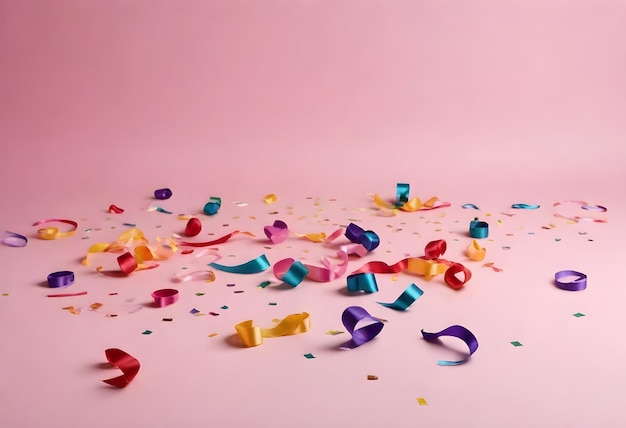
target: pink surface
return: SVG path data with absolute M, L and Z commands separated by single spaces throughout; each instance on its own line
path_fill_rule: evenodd
M 140 426 L 167 427 L 206 424 L 225 426 L 425 426 L 435 427 L 623 426 L 624 346 L 620 338 L 626 292 L 615 272 L 623 257 L 626 107 L 626 5 L 619 1 L 266 1 L 66 1 L 0 1 L 0 133 L 2 201 L 0 228 L 29 236 L 27 248 L 0 247 L 3 272 L 0 295 L 0 425 L 8 427 Z M 347 296 L 344 277 L 326 284 L 306 281 L 295 289 L 279 287 L 269 271 L 247 277 L 216 271 L 216 282 L 172 283 L 171 277 L 202 263 L 179 253 L 156 268 L 121 278 L 106 277 L 79 263 L 90 244 L 114 240 L 134 222 L 151 241 L 185 231 L 179 213 L 198 214 L 204 228 L 196 240 L 212 240 L 234 230 L 251 231 L 257 238 L 239 236 L 218 247 L 222 264 L 242 263 L 265 252 L 271 264 L 289 256 L 316 265 L 336 249 L 296 238 L 271 246 L 262 229 L 280 218 L 298 233 L 329 232 L 352 221 L 381 235 L 381 246 L 363 259 L 350 258 L 349 273 L 371 259 L 393 263 L 409 255 L 420 256 L 430 239 L 447 239 L 446 259 L 462 262 L 473 271 L 472 279 L 460 293 L 445 286 L 442 278 L 378 275 L 378 294 Z M 240 348 L 233 325 L 252 318 L 261 327 L 271 327 L 273 319 L 304 311 L 311 314 L 311 332 L 267 340 L 259 348 Z M 352 351 L 338 351 L 348 335 L 325 335 L 327 330 L 342 330 L 341 311 L 355 304 L 388 321 L 376 340 Z M 412 196 L 438 197 L 453 204 L 450 208 L 388 217 L 377 216 L 369 192 L 393 199 L 397 181 L 412 184 Z M 456 323 L 475 333 L 481 346 L 467 364 L 457 367 L 438 367 L 437 359 L 455 359 L 464 347 L 450 339 L 448 348 L 424 343 L 419 330 L 437 331 Z M 575 198 L 608 207 L 608 223 L 571 223 L 554 217 L 553 202 Z M 106 368 L 106 348 L 120 348 L 141 361 L 140 373 L 128 387 L 118 391 L 99 381 L 119 375 L 119 370 Z M 476 214 L 491 225 L 485 262 L 466 261 L 467 225 Z M 51 241 L 37 240 L 35 221 L 53 217 L 77 220 L 80 229 L 75 236 Z M 77 281 L 66 292 L 89 291 L 86 296 L 51 299 L 44 280 L 50 272 L 74 270 Z M 576 269 L 589 275 L 588 290 L 564 292 L 551 285 L 555 271 Z M 413 281 L 425 292 L 407 312 L 395 312 L 376 303 L 392 301 Z M 178 288 L 180 301 L 160 309 L 152 306 L 150 293 L 163 288 Z M 175 195 L 160 205 L 176 214 L 147 212 L 155 188 L 170 187 Z M 199 214 L 211 196 L 222 197 L 223 206 L 214 218 Z M 538 211 L 511 211 L 511 203 L 540 203 Z M 112 269 L 116 261 L 107 254 L 94 257 Z M 273 206 L 262 203 L 268 192 L 279 196 Z M 126 209 L 123 214 L 108 214 L 111 203 Z M 191 316 L 192 308 L 221 315 Z M 463 203 L 476 203 L 482 210 L 462 210 Z M 265 279 L 275 282 L 264 290 L 255 287 Z M 68 306 L 82 308 L 79 316 L 61 308 Z M 104 305 L 95 312 L 88 309 L 95 301 Z M 502 272 L 481 266 L 490 261 Z

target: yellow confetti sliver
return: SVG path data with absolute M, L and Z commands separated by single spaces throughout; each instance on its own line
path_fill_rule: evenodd
M 367 375 L 367 380 L 378 380 L 378 376 L 374 375 Z
M 256 217 L 251 215 L 250 214 L 249 219 L 256 220 Z
M 264 197 L 264 202 L 269 205 L 270 204 L 271 204 L 277 201 L 277 197 L 276 195 L 272 193 L 273 194 L 269 194 Z
M 102 307 L 104 305 L 101 303 L 94 303 L 90 305 L 90 309 L 95 311 L 96 310 Z
M 427 401 L 423 398 L 420 397 L 416 399 L 419 405 L 428 405 Z
M 325 333 L 325 334 L 330 335 L 337 335 L 345 333 L 342 331 L 333 330 L 330 330 Z
M 217 333 L 211 333 L 207 336 L 210 337 L 214 337 L 218 335 Z
M 273 324 L 274 323 L 277 323 L 283 320 L 276 318 L 274 319 L 272 319 Z
M 552 223 L 548 225 L 552 228 L 556 228 L 557 226 L 554 224 Z
M 61 309 L 66 310 L 73 314 L 78 315 L 81 313 L 81 309 L 79 308 L 77 309 L 73 307 L 75 306 L 67 306 L 69 307 L 65 307 Z
M 498 222 L 496 223 L 500 224 L 503 224 L 504 222 L 500 219 L 496 221 Z
M 398 280 L 398 276 L 397 275 L 393 275 L 391 278 L 392 281 L 396 281 Z
M 491 213 L 487 213 L 486 216 L 491 216 L 492 214 Z
M 203 316 L 207 315 L 203 313 L 198 312 L 200 313 L 197 313 L 193 315 L 197 317 Z

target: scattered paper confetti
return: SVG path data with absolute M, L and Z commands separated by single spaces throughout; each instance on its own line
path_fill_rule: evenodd
M 305 354 L 304 353 L 304 357 L 308 359 L 312 359 L 316 358 L 313 354 L 309 353 Z
M 146 330 L 141 333 L 144 335 L 149 335 L 153 333 L 151 330 Z
M 521 342 L 517 341 L 514 341 L 510 342 L 512 345 L 516 347 L 523 346 L 523 344 Z
M 344 331 L 332 330 L 330 330 L 325 333 L 325 334 L 330 335 L 337 335 L 345 333 Z
M 103 304 L 101 303 L 94 303 L 90 305 L 90 310 L 95 311 L 103 306 Z
M 268 305 L 272 306 L 276 306 L 278 304 L 275 302 L 269 302 Z
M 578 312 L 572 315 L 575 317 L 577 317 L 577 318 L 586 316 L 585 314 Z
M 269 281 L 265 281 L 261 283 L 256 287 L 260 288 L 264 288 L 271 284 L 271 282 Z
M 4 297 L 9 296 L 9 293 L 3 293 L 2 296 Z
M 206 294 L 202 292 L 198 292 L 194 294 L 197 296 L 203 296 Z
M 226 310 L 230 308 L 226 305 L 222 305 L 224 306 L 221 306 L 221 309 Z
M 367 375 L 367 380 L 378 380 L 378 376 L 374 375 Z
M 173 318 L 162 318 L 162 321 L 165 322 L 172 322 L 173 320 Z
M 235 291 L 234 292 L 234 293 L 239 294 L 240 293 L 244 293 L 244 290 L 237 290 Z
M 218 335 L 217 333 L 211 333 L 207 336 L 210 337 L 214 337 Z
M 419 405 L 428 405 L 427 401 L 423 398 L 422 399 L 421 397 L 416 399 Z
M 215 316 L 219 316 L 221 314 L 214 312 L 209 312 L 209 315 Z
M 200 312 L 200 311 L 195 308 L 192 308 L 189 312 L 193 315 L 194 315 Z
M 265 196 L 264 199 L 265 204 L 271 204 L 277 201 L 277 196 L 274 194 L 269 194 Z
M 227 287 L 233 287 L 237 284 L 231 283 L 226 284 Z
M 69 307 L 65 307 L 61 309 L 66 310 L 71 313 L 76 315 L 80 315 L 81 311 L 81 309 L 80 308 L 76 308 L 73 306 L 67 306 Z

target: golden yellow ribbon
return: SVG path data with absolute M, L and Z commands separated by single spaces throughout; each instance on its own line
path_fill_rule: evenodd
M 136 228 L 132 228 L 121 234 L 115 242 L 105 243 L 97 243 L 90 246 L 84 259 L 82 261 L 83 265 L 90 266 L 89 255 L 94 253 L 107 252 L 121 252 L 128 251 L 128 248 L 133 248 L 133 255 L 139 265 L 140 270 L 144 261 L 168 259 L 177 251 L 178 247 L 175 241 L 170 238 L 165 239 L 157 237 L 157 245 L 149 245 L 148 239 L 145 236 L 142 231 Z
M 282 320 L 274 328 L 265 329 L 260 327 L 254 326 L 252 320 L 242 322 L 236 325 L 235 329 L 242 343 L 246 347 L 260 346 L 263 342 L 263 338 L 279 337 L 304 333 L 310 330 L 310 315 L 305 312 L 298 314 L 290 314 Z
M 481 247 L 477 241 L 478 240 L 474 240 L 466 247 L 466 254 L 471 260 L 476 261 L 481 261 L 485 259 L 486 253 L 486 249 Z
M 398 210 L 409 212 L 413 212 L 425 209 L 432 209 L 439 199 L 437 197 L 433 197 L 422 203 L 422 201 L 417 197 L 412 198 L 399 207 L 393 205 L 386 202 L 381 198 L 377 195 L 374 195 L 374 201 L 377 206 L 383 211 L 392 215 L 396 215 Z

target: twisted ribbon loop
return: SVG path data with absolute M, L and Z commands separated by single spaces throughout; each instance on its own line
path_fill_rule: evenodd
M 266 329 L 254 326 L 252 320 L 245 321 L 236 325 L 235 329 L 240 340 L 245 347 L 251 347 L 261 345 L 264 338 L 271 338 L 298 334 L 310 331 L 310 315 L 305 312 L 298 314 L 290 314 L 282 320 L 273 328 Z
M 357 306 L 352 306 L 345 309 L 342 314 L 342 323 L 353 338 L 341 345 L 341 349 L 353 349 L 362 345 L 370 341 L 378 335 L 384 326 L 383 322 L 378 318 L 372 316 L 364 308 Z
M 438 360 L 438 365 L 447 366 L 459 365 L 465 363 L 478 348 L 478 342 L 473 333 L 463 326 L 457 325 L 453 325 L 439 332 L 433 333 L 425 332 L 422 328 L 421 332 L 424 339 L 429 342 L 436 342 L 440 337 L 449 336 L 458 338 L 465 342 L 469 349 L 469 355 L 464 359 L 457 361 Z

